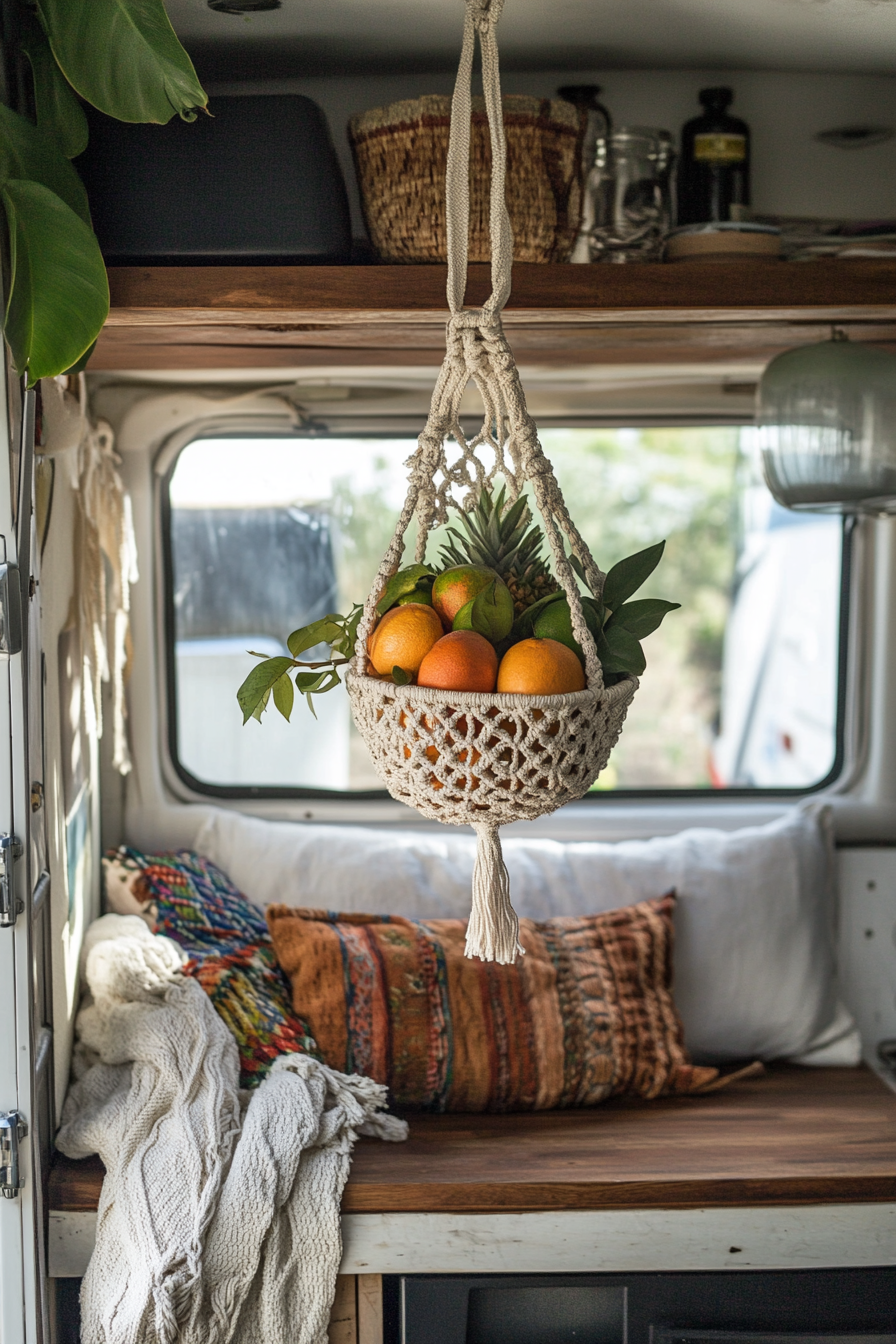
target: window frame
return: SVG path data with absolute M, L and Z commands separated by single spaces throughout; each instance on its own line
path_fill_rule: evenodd
M 167 766 L 193 801 L 280 803 L 326 802 L 350 808 L 352 804 L 384 804 L 393 802 L 387 790 L 336 790 L 276 785 L 219 785 L 201 781 L 186 768 L 178 757 L 175 627 L 173 596 L 174 578 L 171 524 L 170 483 L 182 452 L 192 444 L 209 438 L 263 438 L 318 441 L 330 437 L 369 439 L 394 439 L 405 431 L 396 425 L 377 429 L 341 424 L 266 425 L 228 420 L 193 425 L 168 442 L 156 461 L 156 533 L 159 560 L 158 625 L 162 635 L 161 664 L 161 728 Z M 710 802 L 717 807 L 725 802 L 792 805 L 836 787 L 845 787 L 853 765 L 847 743 L 855 578 L 857 518 L 847 515 L 842 518 L 840 592 L 834 758 L 829 772 L 817 783 L 804 787 L 659 788 L 598 790 L 586 793 L 576 806 L 598 806 Z M 559 417 L 549 422 L 551 428 L 643 427 L 627 419 L 625 425 L 593 417 Z M 703 428 L 720 423 L 719 419 L 689 417 L 681 422 L 670 416 L 650 423 L 650 427 Z M 742 418 L 725 422 L 727 426 L 750 424 Z

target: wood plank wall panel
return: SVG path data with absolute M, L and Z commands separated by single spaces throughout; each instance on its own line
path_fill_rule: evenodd
M 357 1279 L 357 1298 L 358 1344 L 383 1344 L 383 1301 L 382 1274 L 358 1274 Z
M 337 1275 L 335 1294 L 328 1327 L 328 1344 L 358 1344 L 357 1284 L 355 1275 Z

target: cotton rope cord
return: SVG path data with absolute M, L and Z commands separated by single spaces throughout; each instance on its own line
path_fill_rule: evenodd
M 71 1159 L 99 1155 L 106 1169 L 97 1217 L 96 1244 L 81 1286 L 82 1340 L 95 1344 L 324 1344 L 341 1257 L 340 1206 L 355 1141 L 360 1133 L 398 1142 L 407 1137 L 407 1123 L 382 1113 L 387 1089 L 368 1078 L 343 1075 L 302 1054 L 281 1054 L 255 1092 L 240 1092 L 237 1044 L 197 980 L 182 975 L 183 952 L 171 939 L 153 935 L 139 916 L 105 915 L 87 930 L 86 980 L 92 997 L 77 1017 L 73 1084 L 66 1099 L 56 1146 Z
M 566 552 L 564 537 L 583 568 L 593 594 L 600 596 L 605 579 L 568 512 L 551 465 L 542 449 L 500 317 L 510 293 L 513 243 L 505 196 L 506 159 L 496 29 L 504 0 L 466 0 L 462 48 L 452 105 L 446 181 L 448 255 L 446 355 L 436 382 L 428 420 L 409 463 L 409 487 L 396 528 L 364 606 L 347 682 L 354 721 L 390 794 L 431 819 L 475 827 L 477 847 L 466 955 L 510 965 L 522 951 L 497 829 L 504 823 L 541 816 L 585 794 L 606 764 L 639 683 L 632 675 L 606 689 L 594 640 L 586 622 L 576 576 Z M 407 530 L 416 517 L 416 561 L 424 562 L 429 531 L 448 520 L 458 494 L 462 509 L 470 509 L 498 474 L 506 481 L 508 507 L 528 483 L 543 524 L 557 579 L 569 603 L 572 631 L 585 656 L 586 690 L 552 697 L 437 690 L 418 686 L 400 687 L 369 674 L 366 642 L 377 621 L 376 606 L 386 584 L 401 566 Z M 481 310 L 464 309 L 468 248 L 471 84 L 476 33 L 482 53 L 482 76 L 492 155 L 490 210 L 492 293 Z M 469 442 L 460 423 L 461 400 L 470 380 L 478 387 L 484 406 L 483 426 Z M 492 454 L 491 467 L 481 461 L 480 448 Z

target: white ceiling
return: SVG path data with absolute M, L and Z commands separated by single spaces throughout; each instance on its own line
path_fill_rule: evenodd
M 505 67 L 522 69 L 698 68 L 895 73 L 896 69 L 896 0 L 506 0 L 499 34 Z M 208 76 L 227 77 L 348 72 L 352 70 L 418 71 L 450 68 L 456 60 L 463 0 L 283 0 L 280 10 L 237 16 L 211 11 L 205 0 L 168 0 L 167 7 L 175 28 Z
M 755 387 L 765 362 L 749 359 L 739 362 L 704 365 L 602 365 L 565 368 L 521 364 L 529 410 L 540 422 L 580 418 L 632 424 L 646 419 L 750 423 L 754 415 Z M 438 362 L 432 366 L 398 370 L 392 367 L 202 371 L 90 374 L 93 403 L 115 423 L 130 395 L 121 389 L 132 381 L 149 387 L 186 385 L 284 389 L 293 381 L 293 400 L 336 429 L 351 428 L 353 419 L 362 418 L 375 428 L 381 421 L 415 435 L 428 410 Z M 482 400 L 471 384 L 465 395 L 461 413 L 473 421 L 482 414 Z

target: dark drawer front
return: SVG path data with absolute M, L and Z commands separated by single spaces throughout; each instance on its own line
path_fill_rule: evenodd
M 404 1276 L 387 1288 L 386 1344 L 896 1344 L 896 1269 L 609 1275 L 531 1276 Z

